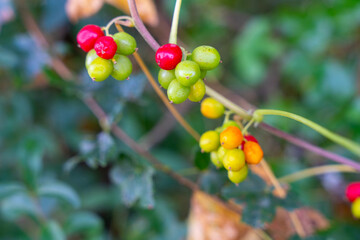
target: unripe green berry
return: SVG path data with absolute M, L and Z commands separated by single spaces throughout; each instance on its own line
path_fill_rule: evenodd
M 193 61 L 186 60 L 181 62 L 176 66 L 175 71 L 176 78 L 179 82 L 181 85 L 189 87 L 196 83 L 196 82 L 200 77 L 200 69 L 198 64 Z
M 114 68 L 112 74 L 111 74 L 113 78 L 114 78 L 117 80 L 124 80 L 128 78 L 131 74 L 132 70 L 132 64 L 129 58 L 123 55 L 115 54 L 114 59 L 116 63 L 115 65 L 114 63 Z
M 175 72 L 175 70 L 168 70 L 160 69 L 159 73 L 158 74 L 158 81 L 161 86 L 165 89 L 168 89 L 168 87 L 172 80 L 176 79 Z
M 228 171 L 228 177 L 230 181 L 236 184 L 238 184 L 246 179 L 246 178 L 248 174 L 248 167 L 249 166 L 245 165 L 238 171 Z
M 88 68 L 88 73 L 91 78 L 95 81 L 103 81 L 107 78 L 109 77 L 113 70 L 113 64 L 111 60 L 107 60 L 99 57 L 92 61 Z
M 190 87 L 190 92 L 189 97 L 188 97 L 190 101 L 195 102 L 200 102 L 203 98 L 205 94 L 206 90 L 206 87 L 204 81 L 201 79 L 199 79 L 195 84 Z
M 93 49 L 92 49 L 87 53 L 85 63 L 87 69 L 89 66 L 93 61 L 94 60 L 99 57 L 97 56 L 99 55 L 97 55 L 95 50 Z
M 190 88 L 182 85 L 175 79 L 169 84 L 167 91 L 168 89 L 167 93 L 169 100 L 174 103 L 177 104 L 184 102 L 188 97 L 190 93 Z
M 200 148 L 205 152 L 210 152 L 214 151 L 220 146 L 219 135 L 216 131 L 207 131 L 201 135 L 199 142 Z
M 136 41 L 131 35 L 125 32 L 119 32 L 115 34 L 114 33 L 113 37 L 117 45 L 117 53 L 122 55 L 126 55 L 126 56 L 130 55 L 135 52 L 137 46 Z
M 206 76 L 207 71 L 205 70 L 201 70 L 200 77 L 200 79 L 204 79 Z
M 220 55 L 216 49 L 210 46 L 198 46 L 192 53 L 192 60 L 196 62 L 200 67 L 201 70 L 211 70 L 215 68 L 219 65 L 220 61 Z
M 216 129 L 216 131 L 218 131 L 220 133 L 226 129 L 227 127 L 234 126 L 240 129 L 241 129 L 239 125 L 239 124 L 232 120 L 228 120 L 230 121 L 225 122 L 222 126 Z
M 221 168 L 223 166 L 222 162 L 219 158 L 217 152 L 218 151 L 212 151 L 210 154 L 210 158 L 212 163 L 217 167 L 215 168 Z

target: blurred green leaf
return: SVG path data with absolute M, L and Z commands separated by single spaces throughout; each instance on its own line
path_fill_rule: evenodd
M 46 182 L 41 185 L 40 185 L 38 189 L 38 193 L 40 197 L 43 196 L 53 197 L 61 200 L 71 205 L 75 208 L 79 208 L 81 204 L 80 201 L 78 194 L 69 186 L 63 183 L 59 182 Z
M 207 169 L 210 163 L 210 154 L 208 153 L 202 153 L 200 149 L 197 146 L 194 158 L 194 163 L 196 167 L 200 170 L 204 170 Z
M 98 216 L 91 212 L 87 212 L 83 211 L 85 212 L 77 212 L 70 215 L 66 221 L 64 229 L 65 229 L 67 235 L 70 236 L 75 234 L 78 235 L 78 234 L 82 235 L 87 239 L 101 235 L 103 228 L 103 222 Z
M 8 197 L 12 195 L 20 192 L 24 192 L 25 191 L 25 187 L 20 183 L 9 182 L 7 183 L 1 183 L 0 186 L 0 201 L 3 199 Z
M 40 240 L 66 240 L 66 237 L 63 231 L 57 222 L 51 220 L 47 222 L 46 222 L 44 226 L 42 226 L 41 232 L 41 236 Z
M 32 198 L 25 194 L 22 193 L 20 194 L 13 195 L 4 199 L 3 200 L 1 206 L 1 212 L 3 217 L 9 221 L 15 221 L 23 217 L 29 217 L 35 220 L 38 218 L 38 211 L 36 206 Z

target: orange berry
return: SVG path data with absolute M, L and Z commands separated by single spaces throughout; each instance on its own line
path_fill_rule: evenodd
M 241 131 L 238 127 L 232 126 L 228 126 L 220 135 L 220 142 L 223 148 L 224 147 L 226 149 L 232 149 L 236 148 L 241 145 L 241 144 L 243 140 L 243 136 Z
M 215 119 L 221 117 L 224 113 L 225 109 L 223 105 L 219 102 L 216 100 L 212 98 L 205 98 L 201 103 L 201 112 L 203 115 L 204 116 L 211 119 Z
M 258 143 L 251 141 L 247 141 L 244 145 L 244 147 L 245 159 L 248 164 L 257 164 L 261 161 L 263 157 L 263 153 L 262 149 Z

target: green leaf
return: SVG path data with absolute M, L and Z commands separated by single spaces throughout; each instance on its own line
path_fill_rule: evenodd
M 77 193 L 69 186 L 63 183 L 57 182 L 50 182 L 42 184 L 38 189 L 38 192 L 39 196 L 48 196 L 56 198 L 66 202 L 71 205 L 75 208 L 79 208 L 80 206 L 80 199 Z
M 64 229 L 65 229 L 67 235 L 77 234 L 81 234 L 88 237 L 94 236 L 98 236 L 102 233 L 103 229 L 103 224 L 102 220 L 98 216 L 91 212 L 78 212 L 71 215 L 70 215 L 66 221 Z
M 44 226 L 42 226 L 41 231 L 41 236 L 40 240 L 66 240 L 66 237 L 63 231 L 57 222 L 51 220 L 47 222 L 46 222 Z
M 9 182 L 7 183 L 1 183 L 0 186 L 0 200 L 1 200 L 8 197 L 12 195 L 20 192 L 24 192 L 25 191 L 25 187 L 21 184 L 19 183 Z
M 194 162 L 195 166 L 200 170 L 204 170 L 207 169 L 210 163 L 210 154 L 208 153 L 202 153 L 200 149 L 198 147 L 195 153 Z
M 22 193 L 20 194 L 12 195 L 12 196 L 5 198 L 2 202 L 1 206 L 1 210 L 2 216 L 6 219 L 10 221 L 15 221 L 20 218 L 25 217 L 29 217 L 35 220 L 36 220 L 38 215 L 37 208 L 34 203 L 33 199 L 28 196 L 28 195 Z
M 151 208 L 154 206 L 153 189 L 153 182 L 152 178 L 154 173 L 153 169 L 147 166 L 135 166 L 127 161 L 119 164 L 111 169 L 110 176 L 112 182 L 120 187 L 121 195 L 122 200 L 125 205 L 130 206 L 134 204 L 138 199 L 140 202 L 140 206 L 146 208 Z
M 228 182 L 227 177 L 227 173 L 225 169 L 218 169 L 214 170 L 210 170 L 205 172 L 200 176 L 199 183 L 201 189 L 206 192 L 210 194 L 217 194 L 222 191 L 221 190 L 224 185 Z

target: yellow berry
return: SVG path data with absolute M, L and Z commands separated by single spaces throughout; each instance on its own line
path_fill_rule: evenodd
M 228 171 L 228 177 L 230 181 L 236 184 L 237 184 L 245 180 L 248 174 L 248 167 L 249 166 L 245 165 L 239 170 L 241 171 Z
M 352 204 L 351 210 L 353 215 L 355 218 L 359 218 L 360 220 L 360 197 L 358 197 Z
M 215 168 L 221 168 L 223 166 L 222 162 L 218 156 L 217 152 L 216 151 L 212 151 L 210 154 L 210 158 L 212 163 L 217 167 Z
M 222 147 L 219 147 L 217 152 L 219 160 L 220 159 L 223 163 L 223 159 L 226 154 L 228 151 L 228 150 Z
M 215 119 L 221 117 L 224 113 L 225 109 L 223 105 L 219 102 L 216 100 L 212 98 L 207 98 L 203 100 L 201 104 L 201 112 L 203 115 L 204 116 L 211 119 Z
M 233 171 L 239 171 L 245 164 L 245 156 L 243 151 L 239 149 L 232 149 L 227 152 L 223 160 L 223 166 L 224 164 L 225 169 Z
M 214 151 L 218 148 L 220 144 L 219 139 L 219 134 L 215 131 L 208 131 L 204 133 L 201 135 L 199 143 L 201 149 L 206 152 L 210 152 Z

